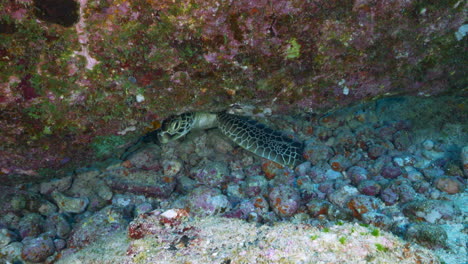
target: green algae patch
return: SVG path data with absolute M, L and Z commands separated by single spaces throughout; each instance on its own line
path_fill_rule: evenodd
M 116 152 L 115 150 L 121 145 L 125 144 L 126 142 L 125 138 L 118 136 L 112 135 L 110 136 L 97 136 L 93 141 L 91 144 L 91 148 L 95 151 L 95 154 L 97 158 L 107 158 L 115 154 Z
M 291 38 L 287 43 L 289 44 L 285 52 L 285 58 L 288 59 L 294 59 L 300 57 L 300 53 L 301 45 L 297 42 L 296 38 Z

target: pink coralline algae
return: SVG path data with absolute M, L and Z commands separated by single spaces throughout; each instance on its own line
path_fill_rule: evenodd
M 5 142 L 0 161 L 0 172 L 9 175 L 34 175 L 42 168 L 58 169 L 75 166 L 98 155 L 100 148 L 112 146 L 109 156 L 118 157 L 128 146 L 109 135 L 134 139 L 148 128 L 157 128 L 157 123 L 172 114 L 193 110 L 216 111 L 239 102 L 271 107 L 273 112 L 313 111 L 343 105 L 380 96 L 406 93 L 424 96 L 461 89 L 464 85 L 463 57 L 464 45 L 454 34 L 465 21 L 464 6 L 452 0 L 423 2 L 419 1 L 340 1 L 258 0 L 223 1 L 210 0 L 155 1 L 49 1 L 8 1 L 0 3 L 0 141 Z M 381 130 L 384 140 L 393 141 L 397 149 L 403 149 L 410 142 L 402 135 L 395 137 Z M 355 144 L 353 135 L 345 131 L 337 137 L 345 148 Z M 137 132 L 124 136 L 117 133 L 130 127 Z M 331 137 L 325 130 L 319 137 Z

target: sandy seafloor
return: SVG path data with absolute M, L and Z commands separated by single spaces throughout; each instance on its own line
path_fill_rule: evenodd
M 8 213 L 1 217 L 0 227 L 10 239 L 0 236 L 0 259 L 5 263 L 289 263 L 467 263 L 467 228 L 468 198 L 466 187 L 468 164 L 468 115 L 466 98 L 446 96 L 434 98 L 395 97 L 368 102 L 320 114 L 303 113 L 293 116 L 276 115 L 276 109 L 258 109 L 252 106 L 239 106 L 236 111 L 305 143 L 305 162 L 293 170 L 276 165 L 239 148 L 216 130 L 194 132 L 176 142 L 160 146 L 150 143 L 139 145 L 126 155 L 124 160 L 112 159 L 104 163 L 91 164 L 62 179 L 16 187 L 33 194 L 50 207 L 46 210 L 26 208 Z M 11 208 L 8 198 L 2 208 Z M 62 218 L 60 224 L 53 219 Z

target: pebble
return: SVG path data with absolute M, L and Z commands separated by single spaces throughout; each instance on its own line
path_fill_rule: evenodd
M 405 166 L 407 167 L 404 167 L 405 172 L 404 175 L 405 178 L 412 182 L 423 181 L 424 181 L 424 177 L 422 173 L 418 170 L 416 168 L 409 166 Z
M 23 240 L 23 246 L 21 254 L 23 259 L 27 261 L 34 262 L 42 262 L 44 261 L 55 252 L 55 248 L 54 241 L 48 235 L 42 235 L 36 238 L 27 239 Z
M 116 170 L 109 173 L 105 180 L 107 185 L 112 189 L 123 192 L 129 192 L 135 194 L 140 194 L 151 197 L 162 198 L 166 198 L 170 196 L 174 190 L 176 185 L 176 178 L 173 176 L 168 176 L 161 174 L 163 173 L 149 170 L 136 169 L 134 170 L 123 169 L 121 170 Z
M 174 176 L 178 174 L 182 168 L 182 162 L 179 160 L 164 160 L 162 163 L 163 168 L 163 172 L 165 176 L 170 176 L 170 177 Z
M 41 200 L 40 207 L 39 205 L 38 211 L 41 215 L 46 216 L 57 212 L 58 211 L 58 207 L 54 204 L 52 203 L 47 200 Z
M 40 193 L 45 195 L 49 195 L 53 192 L 56 191 L 63 192 L 70 188 L 72 184 L 73 179 L 72 176 L 68 176 L 58 179 L 54 179 L 48 182 L 41 183 L 40 186 Z
M 106 184 L 102 178 L 106 176 L 108 172 L 105 174 L 96 169 L 88 169 L 84 171 L 79 173 L 74 177 L 74 179 L 71 188 L 65 192 L 68 196 L 75 197 L 85 197 L 89 199 L 88 207 L 87 210 L 95 212 L 98 211 L 104 207 L 107 206 L 113 195 L 112 190 Z M 121 167 L 118 169 L 109 170 L 113 172 L 116 171 L 122 171 Z
M 387 165 L 382 168 L 381 175 L 385 178 L 390 179 L 394 179 L 403 174 L 401 168 L 391 165 Z
M 448 236 L 446 232 L 442 226 L 433 224 L 423 223 L 414 223 L 416 224 L 411 224 L 405 233 L 405 239 L 415 242 L 425 247 L 432 249 L 438 249 L 442 248 L 442 249 L 446 248 Z
M 2 248 L 6 246 L 15 240 L 16 240 L 16 235 L 10 230 L 6 228 L 0 228 L 0 248 Z
M 304 158 L 308 161 L 310 161 L 312 165 L 316 165 L 322 162 L 327 162 L 333 155 L 333 150 L 328 146 L 320 144 L 321 145 L 315 144 L 307 144 L 304 149 Z
M 29 213 L 22 217 L 18 225 L 18 231 L 21 238 L 38 236 L 40 234 L 44 231 L 44 220 L 42 216 L 36 213 Z
M 407 216 L 410 220 L 415 221 L 419 221 L 423 220 L 429 223 L 439 223 L 443 220 L 451 220 L 460 215 L 460 211 L 453 202 L 449 201 L 435 200 L 417 200 L 405 204 L 402 206 L 402 210 L 405 216 Z
M 248 176 L 242 185 L 242 191 L 246 196 L 251 197 L 257 196 L 266 195 L 268 191 L 268 182 L 264 177 L 260 175 L 255 175 L 257 176 Z
M 73 229 L 68 238 L 68 246 L 72 248 L 81 248 L 93 242 L 105 237 L 109 237 L 110 235 L 126 228 L 127 224 L 128 224 L 126 219 L 128 216 L 123 208 L 114 205 L 110 205 L 80 221 Z
M 298 191 L 294 188 L 286 185 L 280 185 L 282 186 L 273 187 L 270 192 L 268 196 L 269 203 L 275 213 L 280 217 L 289 217 L 295 214 L 299 207 L 300 200 L 300 196 Z
M 147 213 L 153 210 L 153 205 L 152 207 L 151 203 L 145 202 L 140 204 L 139 204 L 135 206 L 134 213 L 135 216 L 137 216 L 141 214 Z
M 359 192 L 357 188 L 352 186 L 347 186 L 345 185 L 334 191 L 328 195 L 328 200 L 332 203 L 336 205 L 341 208 L 347 208 L 347 202 L 354 196 L 359 194 Z
M 58 238 L 53 240 L 54 242 L 55 249 L 58 251 L 60 251 L 66 248 L 66 240 Z
M 307 211 L 311 217 L 316 218 L 317 218 L 322 215 L 327 215 L 328 213 L 328 211 L 331 206 L 331 204 L 327 201 L 325 201 L 321 199 L 312 199 L 312 200 L 308 202 L 306 206 L 308 211 Z
M 371 212 L 362 213 L 361 218 L 364 223 L 373 225 L 373 226 L 381 228 L 385 230 L 389 230 L 391 228 L 392 224 L 393 223 L 391 218 L 384 214 L 374 211 L 369 211 Z
M 191 191 L 188 195 L 187 199 L 188 203 L 188 207 L 193 214 L 199 216 L 208 216 L 223 213 L 229 211 L 231 208 L 231 204 L 226 196 L 222 194 L 220 190 L 216 188 L 212 188 L 205 186 L 200 186 Z
M 195 188 L 199 184 L 195 180 L 185 175 L 179 175 L 177 178 L 177 180 L 176 191 L 182 194 L 185 194 L 189 192 Z
M 433 149 L 435 144 L 432 140 L 427 140 L 423 141 L 422 145 L 424 149 L 429 151 Z
M 375 211 L 377 209 L 382 206 L 382 202 L 378 199 L 374 197 L 365 195 L 358 195 L 351 197 L 348 203 L 347 204 L 348 208 L 352 211 L 354 216 L 358 219 L 362 220 L 362 214 L 369 212 Z
M 406 131 L 397 131 L 393 136 L 393 141 L 394 145 L 397 150 L 405 150 L 411 145 L 413 140 L 412 139 L 411 135 Z
M 454 194 L 462 192 L 464 189 L 463 183 L 458 180 L 454 177 L 450 177 L 446 176 L 447 177 L 440 177 L 435 180 L 434 185 L 435 187 L 441 191 L 445 192 L 449 194 Z
M 69 197 L 59 192 L 55 191 L 56 192 L 53 192 L 51 196 L 54 201 L 58 206 L 61 212 L 70 213 L 81 213 L 86 210 L 86 206 L 87 207 L 89 203 L 89 199 L 86 197 Z
M 55 234 L 59 237 L 62 238 L 67 238 L 71 230 L 71 226 L 68 221 L 64 215 L 59 213 L 54 213 L 56 214 L 50 215 L 48 216 L 45 222 L 45 226 L 46 230 Z
M 352 166 L 354 167 L 349 168 L 346 173 L 348 177 L 354 185 L 358 185 L 361 182 L 368 179 L 369 178 L 368 173 L 368 172 L 365 168 L 357 166 Z
M 399 197 L 397 193 L 391 188 L 386 188 L 382 190 L 380 194 L 380 197 L 385 204 L 389 206 L 393 205 L 398 202 Z
M 144 147 L 136 151 L 130 155 L 127 159 L 134 167 L 147 170 L 158 170 L 160 167 L 160 159 L 162 150 L 158 145 L 154 144 L 149 144 Z
M 23 243 L 19 242 L 13 242 L 4 247 L 0 247 L 0 255 L 8 264 L 8 261 L 12 263 L 22 263 L 21 258 L 21 254 L 23 246 Z
M 216 161 L 212 161 L 204 160 L 195 167 L 190 170 L 190 175 L 197 181 L 201 184 L 211 187 L 220 187 L 223 183 L 227 182 L 229 174 L 229 170 L 227 164 L 223 162 Z
M 382 188 L 380 184 L 379 185 L 376 181 L 370 180 L 364 180 L 359 183 L 358 188 L 359 192 L 360 192 L 363 194 L 371 196 L 375 196 L 379 194 Z
M 334 171 L 341 172 L 346 170 L 352 166 L 352 162 L 347 158 L 340 154 L 336 155 L 329 160 L 329 163 L 331 167 Z

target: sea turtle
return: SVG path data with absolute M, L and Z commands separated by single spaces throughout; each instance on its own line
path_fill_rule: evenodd
M 216 113 L 202 112 L 191 112 L 171 117 L 163 122 L 160 129 L 150 133 L 149 136 L 156 136 L 159 142 L 163 144 L 179 139 L 191 131 L 218 127 L 221 133 L 243 148 L 259 156 L 288 167 L 293 168 L 303 162 L 303 143 L 294 140 L 278 132 L 271 129 L 264 125 L 246 117 L 227 113 L 226 111 Z

